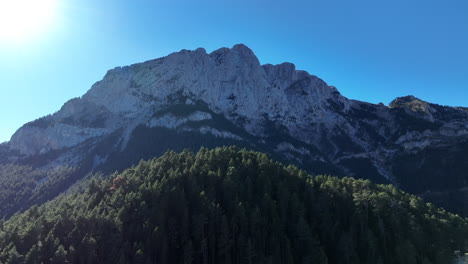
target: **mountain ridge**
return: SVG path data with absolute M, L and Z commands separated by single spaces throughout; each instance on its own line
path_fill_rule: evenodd
M 230 94 L 221 97 L 220 93 L 224 95 L 220 85 L 211 89 L 208 98 L 204 98 L 215 112 L 228 112 L 235 108 L 237 113 L 246 116 L 259 112 L 255 107 L 262 98 L 254 98 L 259 92 L 262 97 L 268 86 L 263 79 L 267 79 L 275 86 L 284 90 L 293 82 L 314 77 L 303 71 L 296 71 L 294 64 L 286 63 L 273 66 L 268 64 L 261 66 L 251 50 L 243 45 L 236 45 L 232 49 L 222 48 L 207 54 L 203 50 L 185 51 L 174 53 L 162 58 L 124 67 L 118 67 L 109 71 L 102 80 L 93 85 L 91 89 L 80 98 L 67 102 L 57 114 L 59 119 L 81 112 L 84 107 L 77 102 L 83 103 L 94 112 L 104 111 L 103 115 L 112 114 L 132 118 L 145 110 L 142 106 L 143 102 L 138 101 L 129 89 L 142 87 L 133 92 L 141 92 L 144 100 L 150 100 L 154 99 L 161 100 L 164 104 L 164 99 L 179 91 L 186 95 L 193 93 L 198 99 L 206 94 L 207 88 L 201 88 L 195 83 L 204 78 L 203 72 L 191 73 L 195 69 L 183 70 L 188 76 L 184 79 L 193 82 L 190 87 L 172 87 L 168 89 L 140 84 L 144 82 L 155 82 L 153 74 L 146 72 L 156 64 L 169 64 L 170 71 L 162 82 L 173 82 L 177 76 L 179 64 L 183 66 L 193 63 L 197 66 L 206 60 L 212 63 L 223 63 L 223 68 L 214 70 L 221 70 L 220 75 L 226 75 L 227 71 L 230 75 L 217 82 L 222 83 L 239 79 L 236 75 L 240 74 L 247 75 L 241 77 L 250 77 L 249 74 L 255 74 L 254 78 L 241 78 L 247 80 L 247 84 L 235 83 L 234 86 L 243 86 L 237 91 L 233 90 L 229 93 L 244 95 L 242 99 L 230 97 Z M 17 149 L 26 154 L 37 154 L 41 149 L 32 150 L 17 143 L 23 135 L 15 133 L 10 141 L 12 148 Z M 98 129 L 91 131 L 76 131 L 76 133 L 84 133 L 92 136 L 105 132 Z M 133 71 L 140 75 L 130 79 L 129 75 Z M 326 89 L 326 84 L 321 80 L 317 78 L 317 82 Z M 273 72 L 272 77 L 265 76 L 265 72 Z M 51 144 L 51 149 L 56 149 L 62 147 Z M 253 65 L 257 72 L 249 73 Z M 273 79 L 277 72 L 281 78 Z M 106 91 L 108 87 L 112 87 L 112 91 Z M 103 106 L 107 109 L 91 109 L 102 107 Z M 105 81 L 109 85 L 100 85 Z M 266 113 L 271 113 L 270 109 L 266 109 Z M 226 71 L 227 66 L 231 66 L 231 69 Z M 75 131 L 65 131 L 71 134 Z M 177 80 L 181 83 L 186 80 Z
M 188 147 L 195 150 L 202 146 L 238 145 L 265 152 L 284 162 L 295 164 L 313 174 L 327 173 L 336 175 L 367 178 L 377 182 L 390 182 L 410 192 L 421 193 L 431 190 L 442 191 L 466 187 L 468 180 L 464 173 L 468 166 L 463 160 L 468 144 L 468 110 L 432 104 L 410 96 L 396 98 L 388 106 L 347 99 L 334 87 L 330 86 L 321 79 L 304 71 L 297 70 L 292 63 L 261 65 L 255 55 L 247 46 L 240 44 L 230 48 L 222 48 L 209 53 L 200 48 L 193 51 L 183 50 L 161 58 L 110 70 L 81 97 L 68 100 L 58 112 L 26 124 L 13 135 L 10 141 L 0 146 L 0 163 L 32 164 L 35 169 L 46 169 L 65 165 L 79 168 L 83 175 L 92 171 L 112 171 L 125 168 L 139 161 L 163 154 L 168 149 L 181 150 Z

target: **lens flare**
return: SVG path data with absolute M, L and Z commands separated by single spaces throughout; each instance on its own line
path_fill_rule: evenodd
M 57 0 L 0 0 L 0 43 L 13 43 L 29 41 L 47 32 L 53 24 L 57 9 Z

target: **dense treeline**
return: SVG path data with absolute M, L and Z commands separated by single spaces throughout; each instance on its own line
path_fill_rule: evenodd
M 0 164 L 0 218 L 8 217 L 17 212 L 29 208 L 31 205 L 44 202 L 62 192 L 66 186 L 65 182 L 69 181 L 72 176 L 77 174 L 75 169 L 66 166 L 47 170 L 34 169 L 30 166 L 11 164 Z
M 389 185 L 375 185 L 366 180 L 322 176 L 312 177 L 292 166 L 285 167 L 268 159 L 265 154 L 231 148 L 218 148 L 214 150 L 201 149 L 196 155 L 186 150 L 180 154 L 169 152 L 160 158 L 145 162 L 105 180 L 92 180 L 84 191 L 64 195 L 40 207 L 35 207 L 0 224 L 0 263 L 7 263 L 216 263 L 340 263 L 449 263 L 455 249 L 464 251 L 468 245 L 468 221 L 425 203 L 419 198 L 405 193 Z

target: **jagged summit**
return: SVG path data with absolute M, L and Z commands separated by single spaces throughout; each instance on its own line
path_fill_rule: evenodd
M 130 130 L 139 125 L 150 122 L 153 114 L 170 104 L 175 95 L 189 98 L 192 101 L 202 100 L 216 113 L 225 115 L 233 122 L 243 119 L 250 121 L 241 125 L 250 133 L 261 134 L 260 125 L 265 117 L 276 120 L 282 120 L 295 136 L 307 142 L 311 138 L 301 132 L 306 129 L 305 124 L 298 121 L 326 120 L 339 118 L 325 113 L 330 99 L 346 109 L 347 101 L 337 91 L 318 78 L 303 71 L 297 71 L 292 63 L 273 65 L 261 65 L 252 51 L 244 45 L 238 44 L 231 48 L 221 48 L 208 54 L 202 49 L 191 51 L 183 50 L 158 59 L 125 67 L 118 67 L 108 72 L 103 79 L 95 84 L 82 98 L 68 101 L 59 112 L 46 120 L 52 125 L 40 127 L 28 125 L 20 129 L 12 138 L 10 146 L 24 154 L 33 154 L 46 152 L 50 150 L 73 146 L 93 137 L 105 135 L 125 126 Z M 68 121 L 79 115 L 83 115 L 80 120 L 92 118 L 88 113 L 96 113 L 95 120 L 87 120 L 78 124 Z
M 235 44 L 232 48 L 232 50 L 238 50 L 236 51 L 244 52 L 248 53 L 253 54 L 253 51 L 248 47 L 244 44 L 240 43 L 239 44 Z
M 451 162 L 466 158 L 465 150 L 468 145 L 468 111 L 463 108 L 446 107 L 425 102 L 413 96 L 397 98 L 388 107 L 349 99 L 341 95 L 337 89 L 319 78 L 304 71 L 297 70 L 294 64 L 286 62 L 277 65 L 261 64 L 253 52 L 245 45 L 239 44 L 231 48 L 220 48 L 208 54 L 203 48 L 179 51 L 157 59 L 112 69 L 83 96 L 69 101 L 56 113 L 26 124 L 18 130 L 7 144 L 0 145 L 0 162 L 22 162 L 41 169 L 65 165 L 80 167 L 83 172 L 106 170 L 113 171 L 130 166 L 141 159 L 160 155 L 169 149 L 181 150 L 185 148 L 196 150 L 202 146 L 213 147 L 227 145 L 238 145 L 265 152 L 286 163 L 293 163 L 311 172 L 368 178 L 378 182 L 392 182 L 414 192 L 422 192 L 429 189 L 451 189 L 466 185 L 465 174 L 468 168 L 465 162 Z M 424 171 L 431 181 L 415 179 L 419 171 Z
M 389 108 L 402 108 L 407 109 L 413 112 L 419 112 L 423 113 L 430 114 L 430 107 L 429 103 L 426 102 L 417 98 L 412 95 L 407 95 L 409 96 L 399 97 L 395 99 L 389 104 Z
M 408 105 L 406 104 L 419 103 L 428 103 L 424 101 L 419 99 L 412 95 L 407 95 L 409 96 L 398 97 L 389 103 L 389 107 L 392 108 L 403 107 Z
M 393 100 L 390 104 L 390 106 L 393 104 L 404 103 L 411 102 L 415 100 L 421 100 L 412 95 L 408 95 L 406 96 L 398 97 Z

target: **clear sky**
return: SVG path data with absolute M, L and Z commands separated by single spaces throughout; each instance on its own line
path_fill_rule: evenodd
M 10 18 L 0 19 L 0 29 L 11 35 L 0 39 L 0 142 L 6 141 L 22 124 L 58 110 L 66 100 L 83 95 L 93 83 L 101 79 L 108 69 L 160 57 L 179 50 L 203 47 L 210 51 L 222 47 L 229 47 L 242 42 L 255 52 L 261 63 L 280 63 L 286 61 L 295 63 L 297 68 L 318 76 L 350 98 L 377 103 L 382 102 L 387 104 L 396 97 L 411 94 L 428 101 L 451 106 L 468 106 L 468 0 L 395 0 L 391 1 L 369 0 L 234 0 L 189 0 L 47 0 L 57 2 L 57 6 L 42 8 L 26 4 L 22 10 L 32 7 L 32 14 L 42 14 L 49 19 L 47 23 L 38 23 L 45 18 L 38 18 L 33 24 L 43 28 L 28 32 L 17 24 L 27 18 L 14 20 L 17 11 L 5 12 Z M 0 0 L 0 6 L 17 1 L 27 4 L 28 0 Z M 14 37 L 12 32 L 30 36 Z

